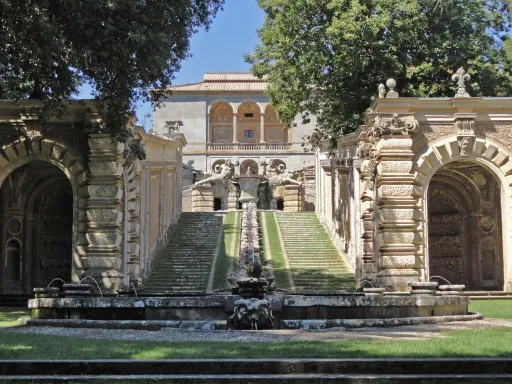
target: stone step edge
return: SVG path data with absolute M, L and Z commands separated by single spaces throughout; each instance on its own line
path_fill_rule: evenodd
M 170 382 L 178 384 L 185 383 L 213 383 L 234 384 L 259 382 L 264 383 L 302 383 L 351 383 L 356 384 L 388 382 L 405 383 L 409 384 L 416 381 L 437 383 L 447 380 L 465 380 L 484 381 L 504 379 L 512 379 L 512 374 L 411 374 L 398 375 L 388 374 L 318 374 L 304 373 L 302 374 L 269 374 L 247 375 L 240 374 L 198 375 L 187 374 L 169 375 L 153 375 L 149 374 L 133 375 L 63 375 L 59 376 L 45 375 L 28 375 L 16 376 L 0 375 L 0 380 L 15 383 L 35 382 L 39 383 L 68 382 L 72 381 L 85 382 L 104 382 L 108 380 L 113 382 L 120 381 L 124 382 L 129 381 Z
M 227 330 L 227 320 L 111 320 L 64 319 L 25 319 L 23 318 L 18 321 L 21 325 L 36 326 L 45 326 L 79 328 L 133 329 L 150 330 L 158 330 L 164 328 L 169 328 L 195 330 Z M 323 330 L 321 329 L 340 328 L 350 329 L 372 327 L 385 327 L 409 325 L 430 324 L 434 324 L 458 321 L 470 321 L 483 319 L 482 315 L 478 313 L 472 313 L 465 315 L 438 316 L 405 318 L 377 319 L 340 319 L 318 320 L 281 320 L 281 329 Z
M 150 330 L 159 330 L 163 328 L 170 328 L 192 330 L 227 330 L 227 320 L 139 320 L 98 320 L 76 319 L 20 319 L 19 323 L 31 326 L 47 326 L 58 327 L 81 328 L 125 329 Z

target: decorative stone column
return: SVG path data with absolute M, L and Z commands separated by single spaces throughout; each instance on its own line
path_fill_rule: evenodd
M 89 165 L 90 175 L 88 191 L 90 197 L 87 202 L 87 235 L 88 245 L 86 249 L 85 267 L 84 275 L 91 276 L 103 286 L 103 290 L 109 292 L 115 292 L 119 289 L 123 276 L 120 272 L 121 268 L 121 256 L 122 226 L 123 214 L 121 210 L 121 200 L 123 196 L 122 182 L 123 168 L 123 154 L 124 145 L 112 141 L 110 134 L 89 134 Z
M 375 227 L 374 223 L 375 213 L 375 175 L 376 171 L 375 156 L 373 146 L 368 140 L 368 138 L 364 138 L 359 144 L 357 155 L 361 158 L 360 167 L 361 193 L 360 199 L 361 203 L 362 238 L 363 242 L 362 246 L 361 271 L 361 280 L 369 280 L 375 285 L 377 269 L 374 258 L 374 233 Z
M 265 143 L 265 114 L 262 112 L 260 115 L 260 143 Z
M 420 213 L 421 189 L 414 184 L 414 178 L 412 171 L 414 154 L 412 150 L 412 140 L 410 133 L 418 128 L 418 124 L 413 115 L 405 115 L 401 117 L 397 114 L 390 116 L 380 114 L 375 117 L 374 126 L 368 130 L 368 136 L 375 144 L 375 156 L 377 167 L 376 185 L 378 214 L 377 223 L 377 238 L 379 254 L 379 270 L 377 276 L 379 285 L 392 290 L 405 291 L 409 289 L 406 283 L 419 281 L 424 272 L 423 224 Z
M 207 117 L 207 121 L 206 119 L 207 125 L 207 142 L 208 144 L 213 142 L 212 138 L 213 136 L 212 121 L 211 123 L 210 116 L 210 110 L 208 110 Z
M 140 222 L 141 208 L 140 204 L 141 186 L 141 166 L 140 162 L 136 161 L 126 169 L 127 186 L 125 184 L 127 208 L 126 209 L 127 219 L 126 217 L 127 227 L 124 235 L 128 237 L 126 241 L 127 247 L 126 251 L 128 268 L 129 280 L 130 284 L 138 285 L 143 281 L 140 277 Z
M 238 143 L 237 136 L 237 113 L 234 113 L 233 116 L 233 138 L 232 142 L 234 143 Z

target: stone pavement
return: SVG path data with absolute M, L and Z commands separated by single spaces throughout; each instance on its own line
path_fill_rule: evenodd
M 495 328 L 512 327 L 512 319 L 485 319 L 466 322 L 455 322 L 440 324 L 434 324 L 380 328 L 366 328 L 349 330 L 341 329 L 333 329 L 317 331 L 291 330 L 245 331 L 191 331 L 180 329 L 162 329 L 158 331 L 136 330 L 68 328 L 56 327 L 17 327 L 0 329 L 0 339 L 2 332 L 33 334 L 43 334 L 98 339 L 174 342 L 195 341 L 250 342 L 295 341 L 324 341 L 347 340 L 415 340 L 443 337 L 442 332 L 458 330 L 477 330 Z

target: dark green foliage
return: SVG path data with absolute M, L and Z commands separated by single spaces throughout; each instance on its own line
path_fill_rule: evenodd
M 377 94 L 377 86 L 391 76 L 397 80 L 398 90 L 402 96 L 426 96 L 431 97 L 454 96 L 456 88 L 450 79 L 453 72 L 463 65 L 472 76 L 470 90 L 471 96 L 510 96 L 512 88 L 511 66 L 512 50 L 508 35 L 511 19 L 509 0 L 486 1 L 480 0 L 366 0 L 359 1 L 339 0 L 259 0 L 259 5 L 266 13 L 265 25 L 259 30 L 261 42 L 246 59 L 253 64 L 253 72 L 258 76 L 267 76 L 270 83 L 269 91 L 272 102 L 279 105 L 278 112 L 284 121 L 290 123 L 298 112 L 308 119 L 307 112 L 317 114 L 318 124 L 316 139 L 331 138 L 354 130 L 363 120 L 364 114 Z
M 95 87 L 98 106 L 109 111 L 108 129 L 117 139 L 123 139 L 125 134 L 123 127 L 127 115 L 138 101 L 148 99 L 148 89 L 153 88 L 162 89 L 169 85 L 182 60 L 189 56 L 189 38 L 198 27 L 207 27 L 225 0 L 0 0 L 0 98 L 5 99 L 41 98 L 45 110 L 56 106 L 74 94 L 83 82 L 89 82 Z M 152 97 L 160 97 L 157 91 Z

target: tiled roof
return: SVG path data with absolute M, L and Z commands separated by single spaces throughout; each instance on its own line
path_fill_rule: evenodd
M 168 89 L 175 91 L 206 92 L 212 91 L 221 92 L 231 91 L 236 92 L 245 92 L 249 91 L 264 92 L 267 88 L 267 83 L 265 79 L 260 79 L 249 73 L 204 73 L 203 82 L 193 83 L 172 86 Z
M 234 82 L 238 81 L 245 82 L 249 81 L 250 82 L 264 82 L 266 81 L 255 76 L 251 73 L 234 73 L 222 72 L 220 73 L 205 73 L 202 81 L 209 82 L 219 82 L 217 81 L 226 82 Z

